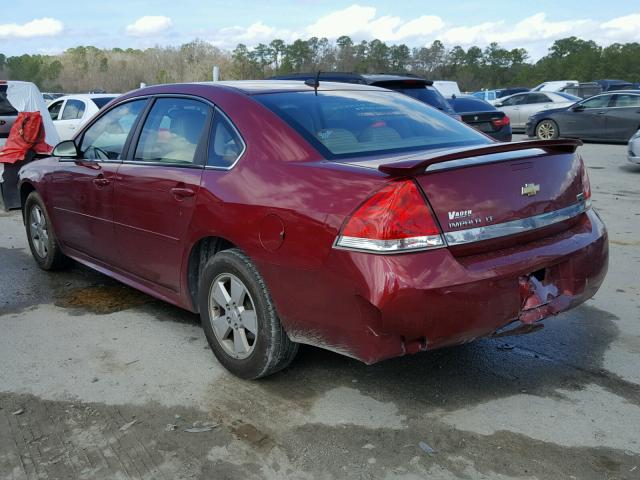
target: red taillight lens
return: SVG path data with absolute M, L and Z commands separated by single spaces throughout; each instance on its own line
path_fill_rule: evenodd
M 508 126 L 510 123 L 510 119 L 509 117 L 505 115 L 505 116 L 499 119 L 496 119 L 492 120 L 492 124 L 497 127 Z
M 337 246 L 347 248 L 379 252 L 394 252 L 439 247 L 444 245 L 440 230 L 429 207 L 420 193 L 417 186 L 412 180 L 391 183 L 365 201 L 351 216 L 345 224 L 336 242 Z
M 590 182 L 587 171 L 587 168 L 582 159 L 581 160 L 581 177 L 582 189 L 583 199 L 589 206 L 591 202 L 591 191 Z

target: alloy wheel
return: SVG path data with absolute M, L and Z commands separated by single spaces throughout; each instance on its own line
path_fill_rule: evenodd
M 538 126 L 537 132 L 537 136 L 541 139 L 548 140 L 556 138 L 557 133 L 555 125 L 551 122 L 545 121 Z
M 227 354 L 235 359 L 244 359 L 249 357 L 255 348 L 257 341 L 258 329 L 257 314 L 253 300 L 244 283 L 237 277 L 230 273 L 224 273 L 217 276 L 211 285 L 209 293 L 209 309 L 212 328 L 217 340 Z
M 48 254 L 49 244 L 49 233 L 45 215 L 41 208 L 37 204 L 31 209 L 30 216 L 30 234 L 33 245 L 37 255 L 41 258 L 46 258 Z

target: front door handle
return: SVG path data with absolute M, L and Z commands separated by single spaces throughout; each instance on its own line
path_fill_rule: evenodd
M 171 188 L 171 193 L 176 197 L 190 197 L 195 195 L 195 191 L 189 188 L 181 187 L 173 187 L 175 188 Z
M 93 183 L 98 187 L 102 187 L 106 186 L 110 184 L 110 180 L 104 177 L 105 176 L 101 174 L 99 175 L 93 179 Z
M 606 111 L 601 111 L 596 114 L 601 115 L 607 114 L 606 113 Z

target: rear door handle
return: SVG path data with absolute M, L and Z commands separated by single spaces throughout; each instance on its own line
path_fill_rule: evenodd
M 171 188 L 171 192 L 174 196 L 179 197 L 190 197 L 195 195 L 195 191 L 189 188 L 181 187 L 173 187 L 175 188 Z

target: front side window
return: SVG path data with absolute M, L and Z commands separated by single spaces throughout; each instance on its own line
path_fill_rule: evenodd
M 614 107 L 636 107 L 640 106 L 640 95 L 624 94 L 616 94 L 615 97 Z
M 148 162 L 178 163 L 191 164 L 196 163 L 196 153 L 198 145 L 205 129 L 210 108 L 205 104 L 196 100 L 181 98 L 158 98 L 154 104 L 145 121 L 136 150 L 134 160 Z
M 447 147 L 486 144 L 490 142 L 485 136 L 451 117 L 407 96 L 395 93 L 370 90 L 345 90 L 341 91 L 319 91 L 316 96 L 313 91 L 292 92 L 256 95 L 255 99 L 264 105 L 286 122 L 329 159 Z
M 209 141 L 208 156 L 208 160 L 207 165 L 210 166 L 224 168 L 230 168 L 238 159 L 244 150 L 244 144 L 234 127 L 230 124 L 229 120 L 216 108 L 211 134 Z
M 57 120 L 62 106 L 63 105 L 63 101 L 58 101 L 53 103 L 48 107 L 48 111 L 52 119 L 53 120 Z
M 608 107 L 609 103 L 612 96 L 610 95 L 601 95 L 603 96 L 595 97 L 591 98 L 584 101 L 579 105 L 583 106 L 586 109 L 603 108 Z
M 84 113 L 86 107 L 84 102 L 79 100 L 70 99 L 67 100 L 63 110 L 61 120 L 68 120 L 81 119 Z
M 90 126 L 84 134 L 80 148 L 83 158 L 98 160 L 120 160 L 128 136 L 137 118 L 146 104 L 147 99 L 141 99 L 122 104 L 108 111 Z

